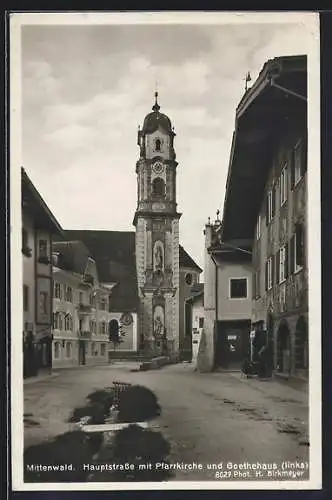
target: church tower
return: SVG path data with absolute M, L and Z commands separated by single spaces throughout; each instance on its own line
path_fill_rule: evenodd
M 136 228 L 136 258 L 137 274 L 140 302 L 140 345 L 147 353 L 157 355 L 168 353 L 177 353 L 179 349 L 179 221 L 181 214 L 177 213 L 176 192 L 176 175 L 177 163 L 175 159 L 174 142 L 175 133 L 170 120 L 165 114 L 161 113 L 156 91 L 154 105 L 151 112 L 146 116 L 142 129 L 138 129 L 138 142 L 140 157 L 136 164 L 137 184 L 137 207 L 133 223 Z

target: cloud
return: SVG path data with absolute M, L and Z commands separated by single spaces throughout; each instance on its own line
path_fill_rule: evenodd
M 305 52 L 306 32 L 301 25 L 274 25 L 270 23 L 265 25 L 163 26 L 30 26 L 23 29 L 22 50 L 23 66 L 23 159 L 29 174 L 64 227 L 124 230 L 133 229 L 131 224 L 136 206 L 136 182 L 135 165 L 138 155 L 137 128 L 153 105 L 156 81 L 158 85 L 161 110 L 170 116 L 177 133 L 175 144 L 178 163 L 178 203 L 183 213 L 180 224 L 182 241 L 202 267 L 204 239 L 202 231 L 208 216 L 214 217 L 216 209 L 222 207 L 236 107 L 244 92 L 244 76 L 250 70 L 254 80 L 265 61 L 271 57 Z

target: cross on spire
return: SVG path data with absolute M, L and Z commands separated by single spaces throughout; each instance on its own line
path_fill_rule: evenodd
M 155 103 L 152 109 L 153 111 L 158 112 L 160 109 L 160 107 L 158 103 L 158 97 L 157 82 L 156 83 L 156 90 L 154 95 L 155 97 Z

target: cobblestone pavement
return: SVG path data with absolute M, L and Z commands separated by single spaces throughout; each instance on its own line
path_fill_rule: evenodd
M 308 460 L 308 417 L 307 394 L 274 380 L 264 381 L 243 378 L 237 372 L 202 374 L 195 372 L 190 364 L 172 365 L 156 371 L 144 372 L 133 371 L 139 366 L 135 362 L 119 363 L 97 367 L 82 367 L 59 370 L 58 376 L 27 384 L 24 389 L 25 433 L 25 447 L 41 442 L 70 430 L 72 426 L 67 421 L 74 408 L 84 405 L 86 396 L 94 390 L 111 386 L 114 380 L 141 384 L 156 392 L 163 413 L 154 423 L 172 445 L 170 462 L 187 464 L 198 463 L 203 465 L 203 470 L 177 470 L 174 480 L 216 480 L 216 472 L 207 468 L 207 464 L 234 463 L 280 463 L 286 460 L 291 462 Z

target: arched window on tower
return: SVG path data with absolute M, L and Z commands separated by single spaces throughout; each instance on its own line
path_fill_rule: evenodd
M 165 194 L 165 184 L 163 179 L 159 177 L 158 177 L 153 180 L 152 187 L 153 195 L 158 196 L 164 196 Z
M 157 138 L 155 141 L 155 151 L 161 151 L 161 140 Z

